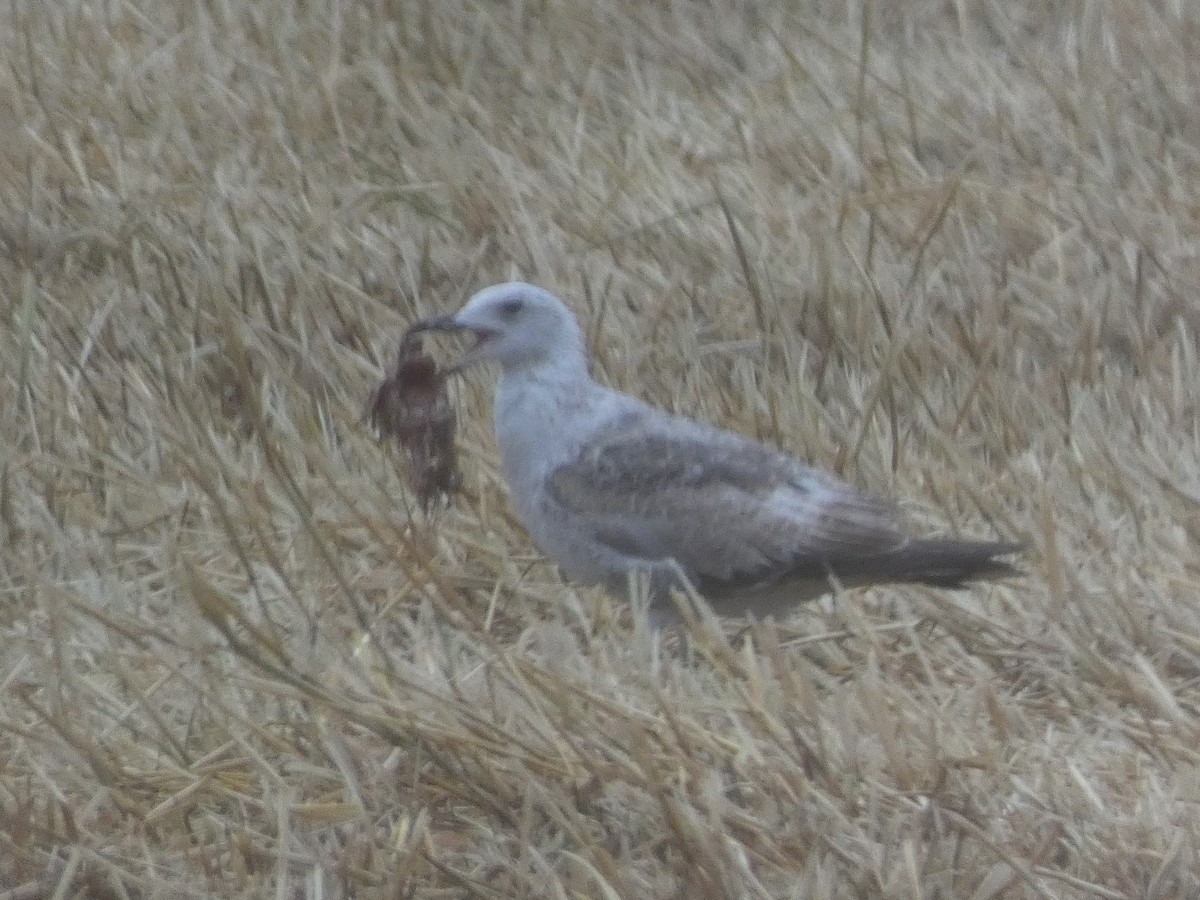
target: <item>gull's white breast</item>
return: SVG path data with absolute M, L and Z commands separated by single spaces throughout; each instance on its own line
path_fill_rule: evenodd
M 594 584 L 612 582 L 615 573 L 629 569 L 631 561 L 596 540 L 589 523 L 576 513 L 565 509 L 552 497 L 547 481 L 559 467 L 575 461 L 592 436 L 618 418 L 640 411 L 641 403 L 590 380 L 563 381 L 540 373 L 505 373 L 498 386 L 494 408 L 495 428 L 503 468 L 514 509 L 542 553 L 558 562 L 562 571 L 573 580 Z

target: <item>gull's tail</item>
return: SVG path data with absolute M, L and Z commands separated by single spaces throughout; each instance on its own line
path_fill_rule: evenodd
M 975 581 L 1021 575 L 1022 571 L 1003 558 L 1027 549 L 1023 543 L 926 538 L 914 538 L 883 552 L 847 555 L 836 559 L 810 558 L 759 578 L 738 578 L 721 581 L 705 579 L 691 581 L 720 615 L 766 615 L 779 613 L 798 604 L 829 593 L 836 582 L 846 588 L 899 583 L 915 583 L 944 588 L 961 588 Z
M 1002 558 L 1026 550 L 1022 543 L 974 541 L 953 539 L 912 539 L 892 552 L 854 561 L 843 574 L 834 565 L 832 574 L 836 577 L 844 575 L 848 582 L 901 582 L 918 583 L 947 588 L 957 588 L 976 580 L 998 578 L 1021 574 L 1020 570 Z

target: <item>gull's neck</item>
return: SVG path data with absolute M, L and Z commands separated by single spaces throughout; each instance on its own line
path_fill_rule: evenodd
M 561 346 L 555 354 L 529 360 L 515 361 L 502 366 L 501 383 L 510 382 L 515 385 L 531 385 L 560 386 L 577 385 L 591 380 L 587 365 L 586 352 L 582 346 Z
M 511 484 L 537 483 L 544 474 L 569 459 L 576 452 L 587 423 L 603 420 L 617 404 L 616 394 L 590 378 L 585 353 L 580 347 L 577 353 L 561 353 L 533 364 L 504 366 L 495 396 L 494 425 L 505 471 Z
M 543 423 L 548 427 L 581 411 L 581 407 L 593 405 L 597 393 L 606 393 L 605 389 L 590 377 L 584 352 L 564 353 L 528 363 L 505 366 L 502 370 L 496 393 L 497 434 L 500 434 L 501 419 L 520 418 L 528 424 Z

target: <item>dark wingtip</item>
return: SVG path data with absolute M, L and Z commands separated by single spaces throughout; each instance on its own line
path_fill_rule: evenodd
M 906 553 L 912 566 L 912 580 L 933 586 L 953 588 L 966 586 L 976 581 L 1022 576 L 1027 574 L 1011 562 L 1001 558 L 1025 552 L 1029 546 L 1022 542 L 980 542 L 956 540 L 920 540 L 906 546 Z

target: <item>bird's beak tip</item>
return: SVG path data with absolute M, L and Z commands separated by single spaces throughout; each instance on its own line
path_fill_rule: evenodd
M 412 324 L 405 333 L 404 338 L 420 333 L 434 331 L 457 333 L 471 333 L 476 339 L 475 345 L 454 362 L 442 370 L 444 376 L 456 375 L 480 361 L 480 349 L 491 333 L 460 322 L 453 313 L 420 320 Z
M 465 326 L 459 324 L 453 314 L 447 314 L 417 321 L 410 326 L 406 332 L 407 335 L 431 331 L 459 331 L 464 330 Z

